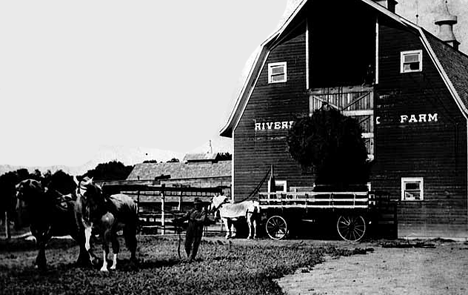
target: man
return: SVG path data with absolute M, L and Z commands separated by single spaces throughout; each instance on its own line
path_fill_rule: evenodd
M 194 201 L 194 208 L 190 210 L 186 213 L 181 218 L 174 220 L 177 222 L 182 222 L 188 219 L 188 225 L 186 233 L 185 246 L 185 250 L 190 263 L 195 260 L 202 237 L 204 224 L 207 217 L 207 213 L 203 206 L 202 202 L 198 197 Z

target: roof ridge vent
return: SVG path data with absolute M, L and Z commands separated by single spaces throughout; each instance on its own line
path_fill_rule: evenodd
M 439 26 L 438 38 L 451 46 L 458 51 L 458 49 L 460 42 L 458 42 L 453 32 L 453 27 L 457 22 L 457 16 L 451 14 L 448 9 L 448 2 L 449 1 L 445 0 L 443 5 L 441 14 L 435 19 L 435 24 Z

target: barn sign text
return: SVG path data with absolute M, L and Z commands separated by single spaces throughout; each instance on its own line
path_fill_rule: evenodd
M 411 114 L 407 115 L 405 114 L 399 116 L 399 123 L 402 124 L 422 123 L 433 122 L 438 122 L 438 115 L 439 114 L 436 113 L 432 114 Z M 381 120 L 380 116 L 376 117 L 376 124 L 380 124 L 380 118 Z
M 255 131 L 275 130 L 277 130 L 290 129 L 294 121 L 277 121 L 273 122 L 267 122 L 255 123 Z
M 406 123 L 416 123 L 433 122 L 437 122 L 438 120 L 438 114 L 436 113 L 434 114 L 422 114 L 414 115 L 416 114 L 406 115 L 400 115 L 400 122 L 401 124 Z

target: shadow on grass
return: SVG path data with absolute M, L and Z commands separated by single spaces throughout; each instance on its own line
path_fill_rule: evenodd
M 36 240 L 18 239 L 8 239 L 10 240 L 4 239 L 6 240 L 0 240 L 0 252 L 15 252 L 30 251 L 37 250 Z M 74 240 L 70 239 L 58 239 L 52 238 L 47 244 L 46 249 L 66 249 L 77 246 L 77 244 Z

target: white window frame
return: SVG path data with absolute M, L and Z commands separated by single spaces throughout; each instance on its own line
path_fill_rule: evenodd
M 287 191 L 287 181 L 285 180 L 274 180 L 275 182 L 275 187 L 282 187 L 282 189 L 281 190 L 277 190 L 274 192 L 282 192 L 286 193 Z M 271 193 L 271 180 L 269 180 L 268 183 L 268 193 Z
M 410 51 L 404 51 L 400 53 L 400 73 L 408 73 L 421 72 L 423 68 L 422 58 L 423 58 L 422 50 L 414 50 Z M 418 61 L 419 65 L 417 69 L 405 69 L 405 64 L 409 64 L 407 63 L 405 63 L 405 57 L 409 55 L 417 55 L 418 57 Z
M 404 201 L 423 201 L 424 199 L 424 181 L 423 177 L 402 177 L 401 180 L 401 200 Z M 405 191 L 406 184 L 412 182 L 418 182 L 419 184 L 420 197 L 419 198 L 411 197 L 409 193 L 406 189 Z
M 287 82 L 287 63 L 285 62 L 279 62 L 275 63 L 272 63 L 268 64 L 268 83 L 272 84 L 273 83 L 282 83 Z M 277 68 L 279 67 L 283 67 L 283 73 L 279 74 L 274 74 L 273 72 L 273 68 Z M 274 80 L 273 77 L 278 76 L 280 75 L 284 75 L 284 79 L 278 80 Z

